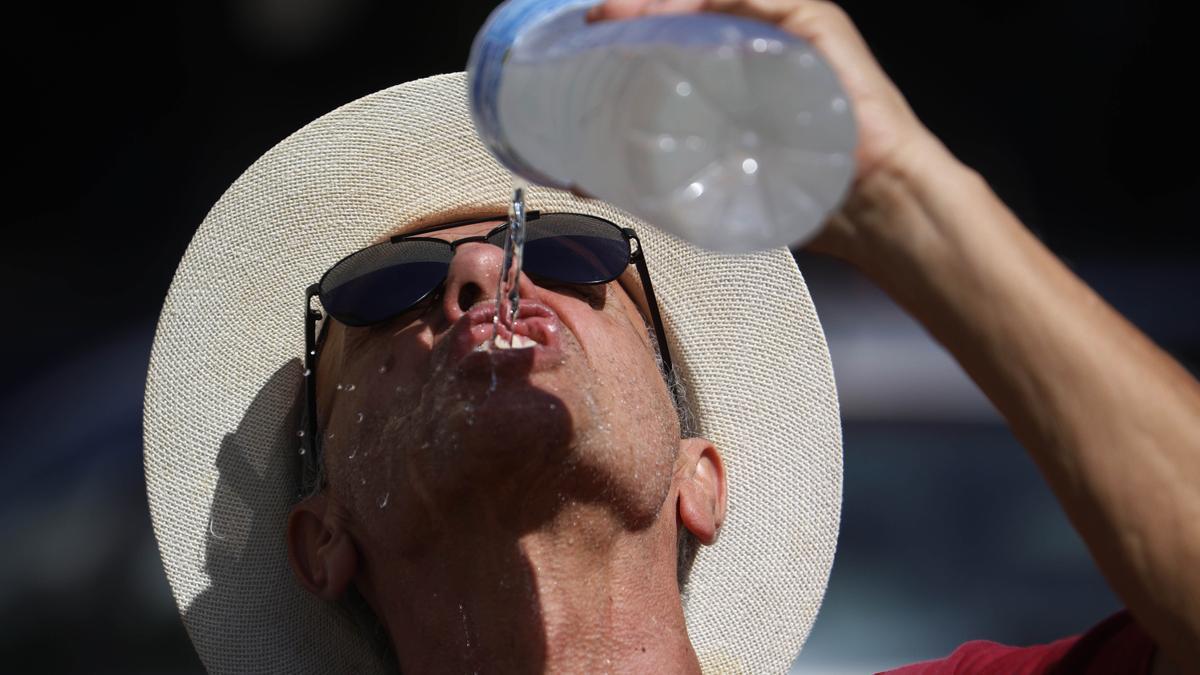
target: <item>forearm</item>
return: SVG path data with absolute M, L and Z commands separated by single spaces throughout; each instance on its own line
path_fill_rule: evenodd
M 931 141 L 895 169 L 877 172 L 861 183 L 839 217 L 839 227 L 855 232 L 853 249 L 839 251 L 883 287 L 949 349 L 1004 416 L 1017 437 L 1030 452 L 1111 583 L 1142 623 L 1178 662 L 1200 670 L 1200 385 L 1185 371 L 1071 273 L 1023 227 L 980 178 Z

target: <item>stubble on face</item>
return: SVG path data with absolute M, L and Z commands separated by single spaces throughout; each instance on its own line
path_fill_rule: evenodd
M 637 530 L 655 520 L 669 489 L 678 440 L 677 419 L 654 360 L 643 319 L 629 295 L 615 282 L 601 288 L 601 301 L 572 289 L 536 288 L 530 298 L 551 308 L 561 323 L 562 360 L 556 367 L 522 374 L 518 365 L 498 372 L 494 387 L 489 373 L 463 370 L 450 356 L 446 334 L 451 324 L 435 303 L 396 322 L 368 328 L 331 327 L 321 360 L 322 409 L 329 412 L 325 427 L 326 464 L 332 488 L 345 499 L 371 537 L 412 555 L 455 527 L 451 524 L 484 512 L 516 533 L 540 526 L 571 501 L 605 504 L 626 527 Z

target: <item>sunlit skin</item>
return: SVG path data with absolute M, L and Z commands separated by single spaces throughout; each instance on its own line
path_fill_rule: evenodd
M 313 593 L 336 600 L 353 582 L 387 628 L 404 672 L 611 669 L 616 662 L 638 671 L 664 664 L 695 671 L 698 667 L 684 628 L 676 576 L 676 534 L 685 526 L 702 542 L 711 542 L 724 516 L 724 473 L 715 447 L 699 438 L 680 441 L 678 418 L 655 361 L 633 268 L 618 281 L 599 286 L 539 285 L 524 276 L 520 288 L 522 306 L 554 317 L 541 325 L 556 336 L 556 348 L 461 354 L 464 335 L 490 333 L 490 320 L 467 332 L 475 313 L 492 308 L 503 251 L 487 243 L 466 243 L 457 249 L 442 293 L 393 321 L 361 329 L 331 324 L 317 365 L 318 406 L 327 478 L 325 490 L 296 507 L 289 523 L 289 550 L 298 577 Z M 487 233 L 501 221 L 457 227 L 430 235 L 450 240 Z
M 462 288 L 475 303 L 495 288 L 499 249 L 473 245 L 460 248 L 445 296 L 423 314 L 365 332 L 331 329 L 320 369 L 329 472 L 329 487 L 295 508 L 288 523 L 289 554 L 298 579 L 315 594 L 334 601 L 354 582 L 384 622 L 405 672 L 696 672 L 697 662 L 684 628 L 675 578 L 675 536 L 681 526 L 710 543 L 724 517 L 725 477 L 716 450 L 702 439 L 676 440 L 677 428 L 635 304 L 617 283 L 600 296 L 524 283 L 522 295 L 556 313 L 562 326 L 561 365 L 505 356 L 502 380 L 489 398 L 487 373 L 455 374 L 438 347 L 458 314 Z M 809 248 L 844 259 L 872 278 L 947 348 L 1000 411 L 1039 468 L 1111 585 L 1158 647 L 1154 673 L 1200 671 L 1200 383 L 1079 280 L 1018 221 L 977 173 L 960 163 L 920 122 L 843 10 L 821 0 L 605 0 L 589 13 L 592 22 L 706 10 L 764 20 L 810 42 L 829 62 L 851 99 L 859 133 L 854 182 L 844 202 Z
M 834 3 L 821 0 L 603 0 L 588 12 L 591 21 L 622 20 L 651 15 L 721 12 L 769 22 L 810 43 L 828 61 L 851 100 L 857 126 L 856 175 L 846 199 L 807 248 L 839 257 L 858 268 L 915 317 L 954 357 L 999 410 L 1040 470 L 1112 587 L 1157 646 L 1155 673 L 1200 671 L 1200 382 L 1122 317 L 1039 242 L 975 172 L 957 160 L 921 122 L 875 58 L 848 14 Z

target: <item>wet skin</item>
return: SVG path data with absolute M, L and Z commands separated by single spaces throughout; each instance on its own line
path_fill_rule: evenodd
M 457 248 L 441 293 L 393 321 L 359 329 L 331 323 L 317 363 L 318 409 L 327 479 L 324 489 L 294 506 L 287 525 L 289 560 L 299 582 L 313 594 L 336 602 L 353 583 L 381 622 L 405 672 L 659 670 L 698 672 L 698 664 L 687 635 L 676 577 L 676 543 L 682 527 L 703 543 L 712 543 L 725 513 L 724 471 L 715 447 L 702 439 L 680 439 L 678 418 L 655 359 L 644 313 L 644 299 L 633 268 L 610 284 L 587 287 L 520 280 L 521 312 L 513 330 L 538 344 L 511 352 L 477 348 L 488 340 L 502 251 L 491 244 L 471 242 Z M 463 226 L 431 235 L 450 240 L 487 233 L 500 221 Z
M 502 259 L 502 249 L 485 243 L 469 243 L 457 248 L 443 291 L 393 321 L 355 329 L 335 323 L 329 329 L 318 363 L 318 403 L 330 488 L 351 503 L 370 539 L 402 547 L 419 546 L 444 511 L 504 503 L 514 528 L 528 527 L 546 508 L 530 485 L 563 483 L 562 489 L 621 492 L 622 517 L 632 525 L 652 519 L 663 503 L 678 442 L 678 426 L 669 396 L 657 368 L 646 324 L 637 305 L 619 282 L 595 286 L 538 284 L 523 275 L 520 287 L 522 314 L 515 329 L 539 343 L 532 348 L 503 351 L 475 350 L 490 337 L 495 288 Z M 500 221 L 462 226 L 430 235 L 450 241 L 488 233 Z M 527 509 L 511 509 L 517 492 L 522 494 Z M 388 509 L 377 508 L 386 496 Z

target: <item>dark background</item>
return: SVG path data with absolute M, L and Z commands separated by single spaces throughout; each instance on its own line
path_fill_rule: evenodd
M 17 672 L 194 672 L 200 668 L 173 607 L 150 530 L 141 472 L 141 391 L 157 313 L 181 254 L 209 207 L 250 163 L 285 135 L 340 104 L 404 80 L 463 68 L 471 38 L 494 3 L 361 0 L 185 0 L 168 3 L 16 3 L 5 20 L 7 209 L 2 253 L 7 324 L 0 409 L 0 662 Z M 1194 371 L 1200 362 L 1200 252 L 1191 235 L 1198 222 L 1200 134 L 1191 97 L 1197 63 L 1187 21 L 1167 4 L 1150 2 L 871 3 L 843 2 L 920 116 L 959 157 L 983 173 L 1024 222 L 1116 307 Z M 971 637 L 1029 644 L 1081 631 L 1119 607 L 1035 471 L 984 399 L 924 333 L 856 274 L 837 263 L 799 255 L 829 336 L 845 415 L 846 485 L 842 543 L 825 607 L 797 668 L 806 672 L 858 672 L 942 654 Z

